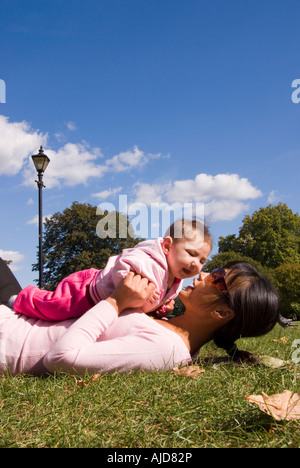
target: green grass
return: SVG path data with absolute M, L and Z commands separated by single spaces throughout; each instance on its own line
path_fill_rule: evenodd
M 39 378 L 27 376 L 11 377 L 7 375 L 0 377 L 0 447 L 68 447 L 143 448 L 242 447 L 299 447 L 300 437 L 300 420 L 277 422 L 246 400 L 244 395 L 266 393 L 279 393 L 286 389 L 299 393 L 300 365 L 291 361 L 293 339 L 300 338 L 300 323 L 298 328 L 283 329 L 278 326 L 267 336 L 255 339 L 240 340 L 239 347 L 256 353 L 271 355 L 291 362 L 281 369 L 272 369 L 256 365 L 249 366 L 224 363 L 215 364 L 212 359 L 203 359 L 226 355 L 212 344 L 205 346 L 201 352 L 201 365 L 206 371 L 195 380 L 176 375 L 171 371 L 153 373 L 137 372 L 124 375 L 102 375 L 95 380 L 88 376 L 83 378 L 62 374 Z M 287 337 L 287 342 L 277 341 L 283 336 Z

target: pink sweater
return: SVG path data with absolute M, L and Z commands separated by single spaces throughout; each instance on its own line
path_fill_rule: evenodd
M 192 362 L 190 354 L 180 336 L 166 328 L 145 314 L 129 310 L 118 316 L 114 308 L 106 301 L 102 301 L 78 319 L 71 319 L 60 322 L 48 322 L 41 320 L 27 317 L 12 311 L 4 305 L 0 305 L 0 374 L 7 370 L 13 375 L 20 373 L 27 373 L 35 375 L 61 370 L 70 373 L 78 374 L 117 371 L 121 373 L 131 370 L 158 370 L 171 368 L 175 365 Z
M 168 285 L 169 270 L 165 254 L 163 252 L 161 244 L 163 240 L 161 237 L 155 240 L 148 240 L 138 243 L 134 248 L 128 249 L 124 249 L 120 255 L 109 258 L 106 267 L 102 270 L 100 270 L 91 282 L 89 291 L 95 303 L 107 298 L 112 292 L 120 281 L 126 276 L 129 271 L 135 271 L 135 273 L 147 278 L 155 284 L 160 293 L 159 298 L 149 306 L 147 311 L 153 310 L 175 298 L 181 289 L 183 281 L 177 278 L 169 290 Z
M 162 238 L 158 239 L 140 242 L 133 248 L 123 250 L 121 254 L 109 258 L 106 266 L 103 270 L 89 269 L 73 273 L 61 281 L 54 292 L 39 289 L 35 286 L 28 286 L 19 293 L 14 303 L 14 310 L 29 317 L 52 321 L 65 320 L 71 318 L 77 318 L 90 309 L 91 303 L 95 304 L 107 298 L 129 271 L 134 271 L 138 274 L 147 278 L 154 283 L 159 294 L 151 301 L 146 301 L 143 307 L 144 313 L 156 310 L 176 297 L 181 289 L 183 281 L 176 277 L 172 285 L 168 290 L 169 271 L 166 257 L 162 249 Z M 160 316 L 168 315 L 170 311 L 159 310 Z M 90 295 L 92 301 L 88 300 Z

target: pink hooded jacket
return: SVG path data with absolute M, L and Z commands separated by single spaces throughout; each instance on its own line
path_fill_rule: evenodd
M 154 301 L 148 301 L 141 310 L 146 313 L 157 309 L 175 298 L 178 294 L 182 287 L 182 280 L 176 278 L 170 290 L 168 287 L 168 278 L 169 274 L 167 261 L 161 245 L 163 238 L 141 242 L 131 249 L 124 249 L 120 255 L 109 258 L 106 266 L 103 270 L 89 269 L 73 273 L 61 281 L 54 292 L 39 289 L 35 286 L 28 286 L 19 293 L 14 303 L 14 310 L 27 316 L 51 321 L 64 320 L 74 317 L 79 317 L 94 305 L 107 298 L 113 291 L 119 282 L 126 276 L 129 271 L 134 271 L 154 283 L 159 294 Z M 160 317 L 169 314 L 160 313 Z
M 94 302 L 97 303 L 101 300 L 106 299 L 113 291 L 118 283 L 126 276 L 129 271 L 133 271 L 143 277 L 145 277 L 155 284 L 160 295 L 156 302 L 151 304 L 150 311 L 174 299 L 178 294 L 182 287 L 182 280 L 176 278 L 170 290 L 168 287 L 168 278 L 169 274 L 167 260 L 162 248 L 162 237 L 155 240 L 149 240 L 141 242 L 131 249 L 124 249 L 121 255 L 110 257 L 105 268 L 97 273 L 91 282 L 89 291 Z

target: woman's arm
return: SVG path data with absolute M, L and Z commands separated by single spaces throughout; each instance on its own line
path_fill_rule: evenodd
M 95 369 L 96 357 L 94 347 L 99 344 L 97 341 L 106 330 L 117 320 L 118 314 L 118 306 L 115 307 L 115 303 L 105 300 L 97 304 L 72 324 L 70 328 L 64 333 L 52 347 L 49 352 L 45 355 L 43 362 L 45 367 L 51 372 L 58 371 L 63 371 L 69 373 L 81 374 L 86 372 L 94 373 Z
M 117 325 L 114 320 L 119 320 L 113 307 L 108 302 L 104 301 L 91 309 L 75 323 L 70 328 L 45 357 L 43 362 L 45 367 L 51 372 L 61 371 L 71 374 L 83 375 L 87 373 L 91 375 L 101 372 L 110 373 L 117 372 L 122 373 L 141 370 L 150 371 L 168 369 L 180 364 L 190 362 L 191 358 L 186 347 L 181 339 L 177 334 L 173 333 L 171 338 L 167 330 L 145 315 L 135 314 L 128 314 L 121 320 L 127 320 L 128 327 L 132 326 L 124 336 L 118 336 L 117 332 L 114 338 L 111 332 L 109 339 L 101 340 L 100 333 L 105 331 L 111 325 L 114 329 Z M 150 322 L 148 328 L 144 321 Z M 143 319 L 141 324 L 139 319 Z M 105 302 L 106 308 L 103 308 Z
M 72 325 L 54 345 L 44 358 L 44 365 L 51 372 L 59 370 L 71 373 L 77 373 L 81 374 L 86 372 L 93 373 L 100 371 L 123 370 L 134 369 L 142 364 L 145 356 L 147 366 L 151 365 L 152 354 L 159 345 L 153 346 L 150 339 L 133 336 L 114 338 L 108 341 L 100 341 L 101 335 L 116 321 L 118 316 L 122 311 L 130 306 L 139 307 L 153 292 L 155 286 L 146 279 L 130 272 L 125 279 L 119 284 L 114 292 L 108 299 L 97 304 L 76 321 Z

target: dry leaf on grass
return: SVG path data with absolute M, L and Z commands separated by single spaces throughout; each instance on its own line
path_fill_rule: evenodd
M 289 420 L 300 419 L 300 393 L 293 394 L 290 390 L 286 390 L 280 394 L 276 394 L 269 396 L 263 392 L 261 395 L 254 395 L 246 396 L 246 398 L 250 403 L 254 403 L 258 405 L 261 411 L 273 416 L 277 421 L 285 420 Z
M 263 365 L 267 367 L 274 368 L 280 368 L 289 363 L 286 361 L 269 356 L 260 356 L 256 358 L 257 363 Z
M 196 379 L 197 377 L 205 372 L 205 370 L 200 368 L 197 366 L 186 366 L 181 368 L 175 367 L 174 366 L 173 370 L 176 375 L 182 375 L 187 378 L 191 378 Z
M 90 379 L 88 381 L 80 380 L 75 379 L 76 385 L 77 385 L 85 387 L 96 381 L 100 376 L 102 374 L 98 373 L 93 375 L 92 375 Z
M 285 344 L 289 341 L 288 340 L 284 335 L 282 338 L 278 339 L 274 339 L 271 341 L 276 342 L 280 342 L 284 344 Z

